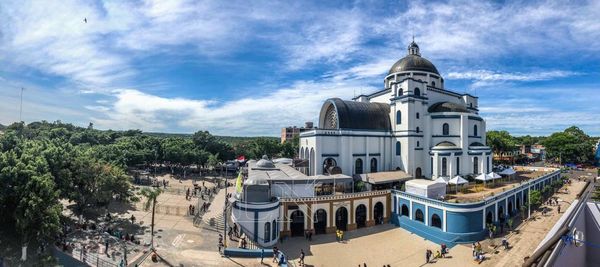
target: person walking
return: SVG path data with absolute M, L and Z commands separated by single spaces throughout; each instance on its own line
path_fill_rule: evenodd
M 446 244 L 442 243 L 441 246 L 441 255 L 444 259 L 445 257 L 447 248 Z
M 559 205 L 557 205 L 557 213 L 560 214 L 561 210 L 561 206 Z
M 130 219 L 131 219 L 132 224 L 135 224 L 135 220 L 136 220 L 135 216 L 132 214 Z
M 299 262 L 300 266 L 304 266 L 305 265 L 304 260 L 305 254 L 302 248 L 300 254 L 300 258 Z
M 278 262 L 278 252 L 279 252 L 277 247 L 275 247 L 277 246 L 273 247 L 273 261 L 271 262 L 276 263 Z
M 476 244 L 474 243 L 472 243 L 472 255 L 473 257 L 476 256 Z
M 108 252 L 109 242 L 107 238 L 105 241 L 105 253 L 108 257 Z
M 261 251 L 261 266 L 263 264 L 264 258 L 264 248 L 262 248 Z
M 431 252 L 428 248 L 426 251 L 426 264 L 428 264 L 430 262 Z

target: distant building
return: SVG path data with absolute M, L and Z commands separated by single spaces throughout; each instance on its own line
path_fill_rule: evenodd
M 291 140 L 295 137 L 299 136 L 300 134 L 301 133 L 307 130 L 309 130 L 313 128 L 313 122 L 306 122 L 304 127 L 290 126 L 281 129 L 281 143 L 283 143 L 289 140 Z
M 532 145 L 521 145 L 520 148 L 520 153 L 526 156 L 528 159 L 533 160 L 541 160 L 541 161 L 545 160 L 546 156 L 546 152 L 545 147 L 539 144 L 536 144 Z

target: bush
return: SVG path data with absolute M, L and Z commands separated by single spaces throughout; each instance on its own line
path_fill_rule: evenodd
M 541 203 L 542 199 L 542 195 L 540 191 L 538 190 L 532 190 L 530 194 L 530 197 L 531 205 L 535 206 L 539 206 Z

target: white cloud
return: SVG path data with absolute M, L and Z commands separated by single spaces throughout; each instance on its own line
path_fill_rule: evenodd
M 316 121 L 321 105 L 325 99 L 335 97 L 348 98 L 352 96 L 352 90 L 357 84 L 350 82 L 323 81 L 325 82 L 303 81 L 267 94 L 224 102 L 220 102 L 179 98 L 169 98 L 148 94 L 135 89 L 119 90 L 115 96 L 115 100 L 112 104 L 103 106 L 104 116 L 95 117 L 93 121 L 98 127 L 117 129 L 123 129 L 136 128 L 151 131 L 163 131 L 175 128 L 181 129 L 186 132 L 191 132 L 203 129 L 207 129 L 217 134 L 230 135 L 276 135 L 279 128 L 286 125 L 294 125 L 304 121 Z

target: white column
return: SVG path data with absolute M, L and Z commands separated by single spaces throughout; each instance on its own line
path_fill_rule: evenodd
M 495 214 L 493 215 L 493 218 L 497 219 L 494 221 L 498 221 L 499 218 L 497 217 L 498 215 L 498 202 L 496 201 L 494 205 L 495 205 Z
M 505 218 L 508 216 L 505 216 L 509 214 L 508 207 L 508 197 L 505 198 L 504 212 Z
M 445 209 L 443 209 L 443 231 L 446 232 L 447 230 L 447 210 Z
M 413 217 L 412 204 L 412 200 L 409 200 L 409 217 L 412 221 Z
M 428 207 L 429 206 L 425 205 L 425 225 L 429 226 L 429 218 L 428 211 Z
M 485 229 L 486 227 L 486 210 L 488 206 L 484 206 L 482 213 L 483 213 L 482 216 L 483 214 L 482 219 L 482 228 Z

